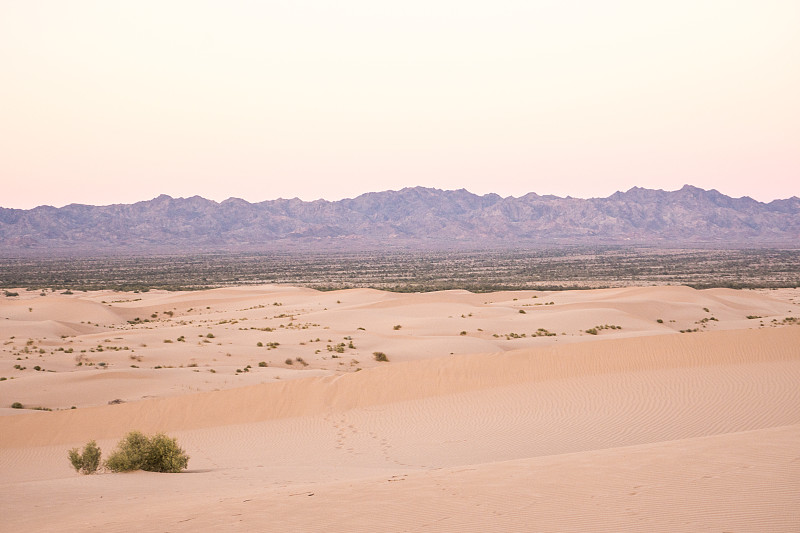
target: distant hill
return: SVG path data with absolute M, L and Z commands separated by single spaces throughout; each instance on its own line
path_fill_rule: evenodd
M 604 198 L 581 199 L 529 194 L 516 198 L 490 194 L 479 196 L 464 190 L 447 191 L 420 187 L 364 194 L 350 200 L 305 202 L 295 198 L 252 203 L 234 197 L 219 203 L 198 196 L 177 199 L 162 195 L 150 201 L 102 206 L 73 204 L 60 208 L 42 206 L 29 210 L 0 208 L 0 254 L 170 252 L 230 250 L 333 249 L 345 251 L 385 248 L 405 249 L 492 248 L 559 245 L 604 245 L 631 244 L 669 247 L 697 245 L 731 247 L 800 246 L 800 197 L 762 203 L 747 197 L 735 198 L 687 185 L 677 191 L 650 190 L 636 187 Z

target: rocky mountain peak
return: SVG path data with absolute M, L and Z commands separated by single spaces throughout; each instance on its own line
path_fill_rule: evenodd
M 688 185 L 674 192 L 634 187 L 605 198 L 582 199 L 530 193 L 518 198 L 494 194 L 476 195 L 464 189 L 448 190 L 413 186 L 396 191 L 373 192 L 340 201 L 283 199 L 253 203 L 234 197 L 219 203 L 197 196 L 177 199 L 163 194 L 151 200 L 128 205 L 92 206 L 75 204 L 59 208 L 44 205 L 30 210 L 0 209 L 0 254 L 9 255 L 30 251 L 74 250 L 89 253 L 123 253 L 134 250 L 199 250 L 236 248 L 271 249 L 289 246 L 324 247 L 345 250 L 349 248 L 381 248 L 385 246 L 486 248 L 582 244 L 634 244 L 669 247 L 693 245 L 737 247 L 779 246 L 800 247 L 800 199 L 794 197 L 765 204 L 747 197 L 735 198 Z

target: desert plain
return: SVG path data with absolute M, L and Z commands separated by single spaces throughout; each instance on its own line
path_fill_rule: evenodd
M 682 286 L 628 287 L 594 290 L 475 293 L 461 291 L 403 294 L 364 289 L 321 292 L 305 288 L 271 285 L 179 292 L 11 290 L 0 302 L 0 531 L 27 531 L 799 531 L 800 520 L 800 290 L 697 290 Z M 183 474 L 134 473 L 78 475 L 67 460 L 67 450 L 95 439 L 105 454 L 131 429 L 174 436 L 191 458 Z

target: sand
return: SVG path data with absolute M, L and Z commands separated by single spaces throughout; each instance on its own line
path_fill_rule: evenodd
M 793 531 L 800 529 L 800 366 L 800 291 L 695 290 L 684 287 L 643 287 L 586 291 L 398 294 L 363 289 L 331 292 L 265 285 L 183 293 L 122 293 L 106 291 L 70 295 L 20 291 L 20 297 L 0 300 L 0 377 L 12 378 L 0 382 L 0 495 L 3 531 L 188 531 L 192 530 L 369 531 Z M 191 457 L 187 472 L 78 475 L 70 466 L 65 451 L 94 438 L 106 453 L 130 429 L 174 435 Z M 9 408 L 13 402 L 53 411 Z M 385 352 L 390 362 L 374 361 L 374 351 Z

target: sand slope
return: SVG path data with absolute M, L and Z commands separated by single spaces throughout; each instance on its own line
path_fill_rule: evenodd
M 627 318 L 621 334 L 577 335 L 566 343 L 539 337 L 522 346 L 488 337 L 495 351 L 439 354 L 368 366 L 359 372 L 309 366 L 315 377 L 240 384 L 202 392 L 158 390 L 185 382 L 195 368 L 174 368 L 155 381 L 147 369 L 54 372 L 40 387 L 60 376 L 136 388 L 136 379 L 153 388 L 155 398 L 69 410 L 0 416 L 0 488 L 4 509 L 3 527 L 11 531 L 187 531 L 192 530 L 383 531 L 797 531 L 800 525 L 800 327 L 745 318 L 749 315 L 791 317 L 793 302 L 748 292 L 670 288 L 645 288 L 553 294 L 556 304 L 519 309 L 517 302 L 533 294 L 503 293 L 479 296 L 457 291 L 427 295 L 394 295 L 363 290 L 321 294 L 286 290 L 296 301 L 281 303 L 324 316 L 326 306 L 341 306 L 327 327 L 343 332 L 349 315 L 369 309 L 362 322 L 397 346 L 421 342 L 409 323 L 427 331 L 435 321 L 500 320 L 507 328 L 538 313 L 563 319 L 609 309 Z M 148 432 L 165 431 L 178 438 L 191 456 L 190 471 L 179 475 L 141 473 L 79 476 L 68 466 L 66 450 L 94 438 L 107 452 L 121 435 L 134 428 Z M 682 334 L 652 326 L 652 317 L 703 316 L 705 306 L 718 319 L 710 331 Z M 240 288 L 213 293 L 235 313 L 275 295 L 267 290 L 256 296 Z M 6 391 L 45 376 L 42 372 L 0 384 Z M 251 330 L 215 329 L 220 337 L 250 334 Z M 435 338 L 458 341 L 462 335 L 439 331 Z M 177 299 L 189 295 L 158 295 L 158 299 Z M 140 335 L 152 331 L 137 325 L 132 331 Z M 630 334 L 638 320 L 649 325 Z
M 55 409 L 104 405 L 117 399 L 130 402 L 151 398 L 225 389 L 303 376 L 299 369 L 330 375 L 347 374 L 378 365 L 371 354 L 384 351 L 393 363 L 453 355 L 486 353 L 611 338 L 677 334 L 682 330 L 715 331 L 773 327 L 800 311 L 794 293 L 767 292 L 720 290 L 697 291 L 686 287 L 641 287 L 592 291 L 475 293 L 459 291 L 425 294 L 396 294 L 364 289 L 328 292 L 288 287 L 266 286 L 229 288 L 185 293 L 152 292 L 135 294 L 106 291 L 69 295 L 20 291 L 20 298 L 0 299 L 0 378 L 10 378 L 0 386 L 0 407 L 16 402 Z M 86 376 L 111 371 L 126 375 L 106 378 Z

